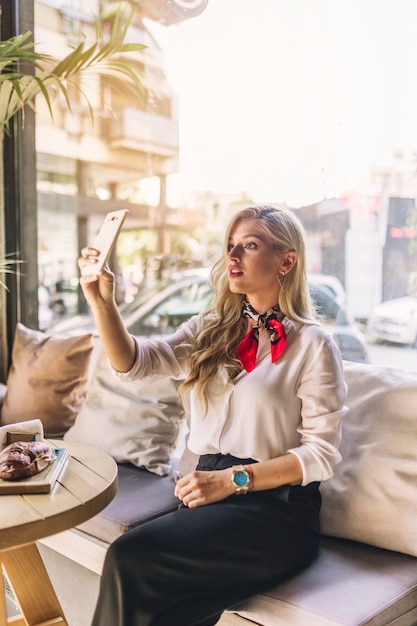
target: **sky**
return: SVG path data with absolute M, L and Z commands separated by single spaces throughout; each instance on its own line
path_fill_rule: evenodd
M 417 0 L 209 0 L 206 10 L 198 16 L 176 25 L 165 26 L 147 20 L 147 25 L 157 40 L 164 54 L 167 77 L 179 99 L 180 173 L 170 178 L 169 191 L 174 202 L 192 190 L 203 190 L 229 194 L 247 191 L 256 202 L 285 202 L 294 208 L 358 189 L 367 178 L 371 166 L 383 166 L 392 160 L 393 152 L 399 150 L 417 151 Z

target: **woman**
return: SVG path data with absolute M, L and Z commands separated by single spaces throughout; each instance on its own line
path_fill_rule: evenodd
M 176 333 L 165 339 L 137 340 L 125 329 L 114 300 L 114 275 L 107 269 L 98 277 L 81 277 L 84 294 L 92 309 L 101 340 L 116 375 L 129 381 L 150 376 L 170 376 L 182 381 L 181 394 L 190 417 L 189 448 L 200 456 L 197 469 L 179 479 L 174 492 L 182 503 L 177 512 L 161 517 L 125 534 L 110 547 L 106 559 L 93 626 L 162 626 L 215 625 L 223 610 L 295 574 L 310 563 L 316 554 L 319 538 L 320 481 L 331 477 L 335 464 L 339 462 L 340 421 L 346 410 L 346 393 L 340 352 L 328 334 L 315 322 L 306 281 L 304 230 L 293 213 L 269 206 L 254 206 L 235 214 L 228 229 L 224 254 L 212 270 L 214 305 L 182 326 Z M 79 261 L 80 270 L 95 262 L 97 251 L 86 247 Z

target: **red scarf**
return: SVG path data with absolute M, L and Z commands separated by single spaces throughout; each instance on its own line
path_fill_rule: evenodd
M 244 368 L 250 373 L 255 367 L 259 340 L 259 328 L 262 327 L 271 332 L 270 340 L 271 342 L 271 362 L 274 363 L 282 354 L 285 348 L 286 342 L 286 337 L 285 330 L 281 321 L 285 317 L 277 306 L 263 314 L 258 314 L 248 302 L 245 302 L 242 311 L 243 317 L 254 319 L 257 324 L 251 329 L 240 343 L 238 347 L 238 356 Z

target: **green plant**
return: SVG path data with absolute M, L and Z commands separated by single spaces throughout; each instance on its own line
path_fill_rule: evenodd
M 115 80 L 134 89 L 141 90 L 141 78 L 138 63 L 125 55 L 144 49 L 144 44 L 125 43 L 126 34 L 134 15 L 132 10 L 122 7 L 103 18 L 96 20 L 96 40 L 91 46 L 84 40 L 64 58 L 55 64 L 53 58 L 49 55 L 36 52 L 34 48 L 35 44 L 30 40 L 32 33 L 28 32 L 0 42 L 0 129 L 5 130 L 13 116 L 27 105 L 33 108 L 36 96 L 40 94 L 45 98 L 51 115 L 53 117 L 51 94 L 52 90 L 59 90 L 63 95 L 70 111 L 71 103 L 68 96 L 67 85 L 75 85 L 82 93 L 82 87 L 79 81 L 82 75 L 92 72 L 106 78 Z M 86 95 L 83 95 L 93 117 L 93 111 Z M 110 23 L 111 27 L 109 31 L 103 26 Z M 27 71 L 30 67 L 34 68 L 35 74 Z
M 6 274 L 16 273 L 16 265 L 23 263 L 23 261 L 19 259 L 13 258 L 11 254 L 7 254 L 3 256 L 5 257 L 0 258 L 0 277 Z M 8 290 L 8 289 L 4 282 L 0 279 L 0 287 L 4 288 L 4 289 Z

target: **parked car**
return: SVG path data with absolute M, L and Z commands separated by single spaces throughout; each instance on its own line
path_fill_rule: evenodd
M 369 318 L 367 326 L 367 332 L 371 341 L 387 341 L 400 344 L 407 344 L 417 349 L 417 297 L 409 296 L 403 297 L 386 301 L 376 307 L 372 312 Z
M 209 269 L 198 269 L 180 273 L 162 286 L 157 285 L 141 290 L 134 301 L 121 308 L 121 315 L 127 327 L 132 334 L 140 336 L 154 336 L 170 334 L 193 315 L 197 314 L 209 306 L 212 300 L 212 291 L 208 281 Z M 310 291 L 317 310 L 318 318 L 333 336 L 342 353 L 343 359 L 358 362 L 369 362 L 369 357 L 364 336 L 354 324 L 349 320 L 346 312 L 330 294 L 327 290 L 316 284 L 310 284 Z M 90 316 L 81 316 L 56 325 L 50 332 L 69 332 L 73 334 L 95 331 L 94 323 Z
M 346 307 L 346 293 L 342 284 L 338 278 L 332 275 L 320 273 L 309 273 L 307 277 L 309 285 L 318 287 L 329 294 L 341 307 Z

